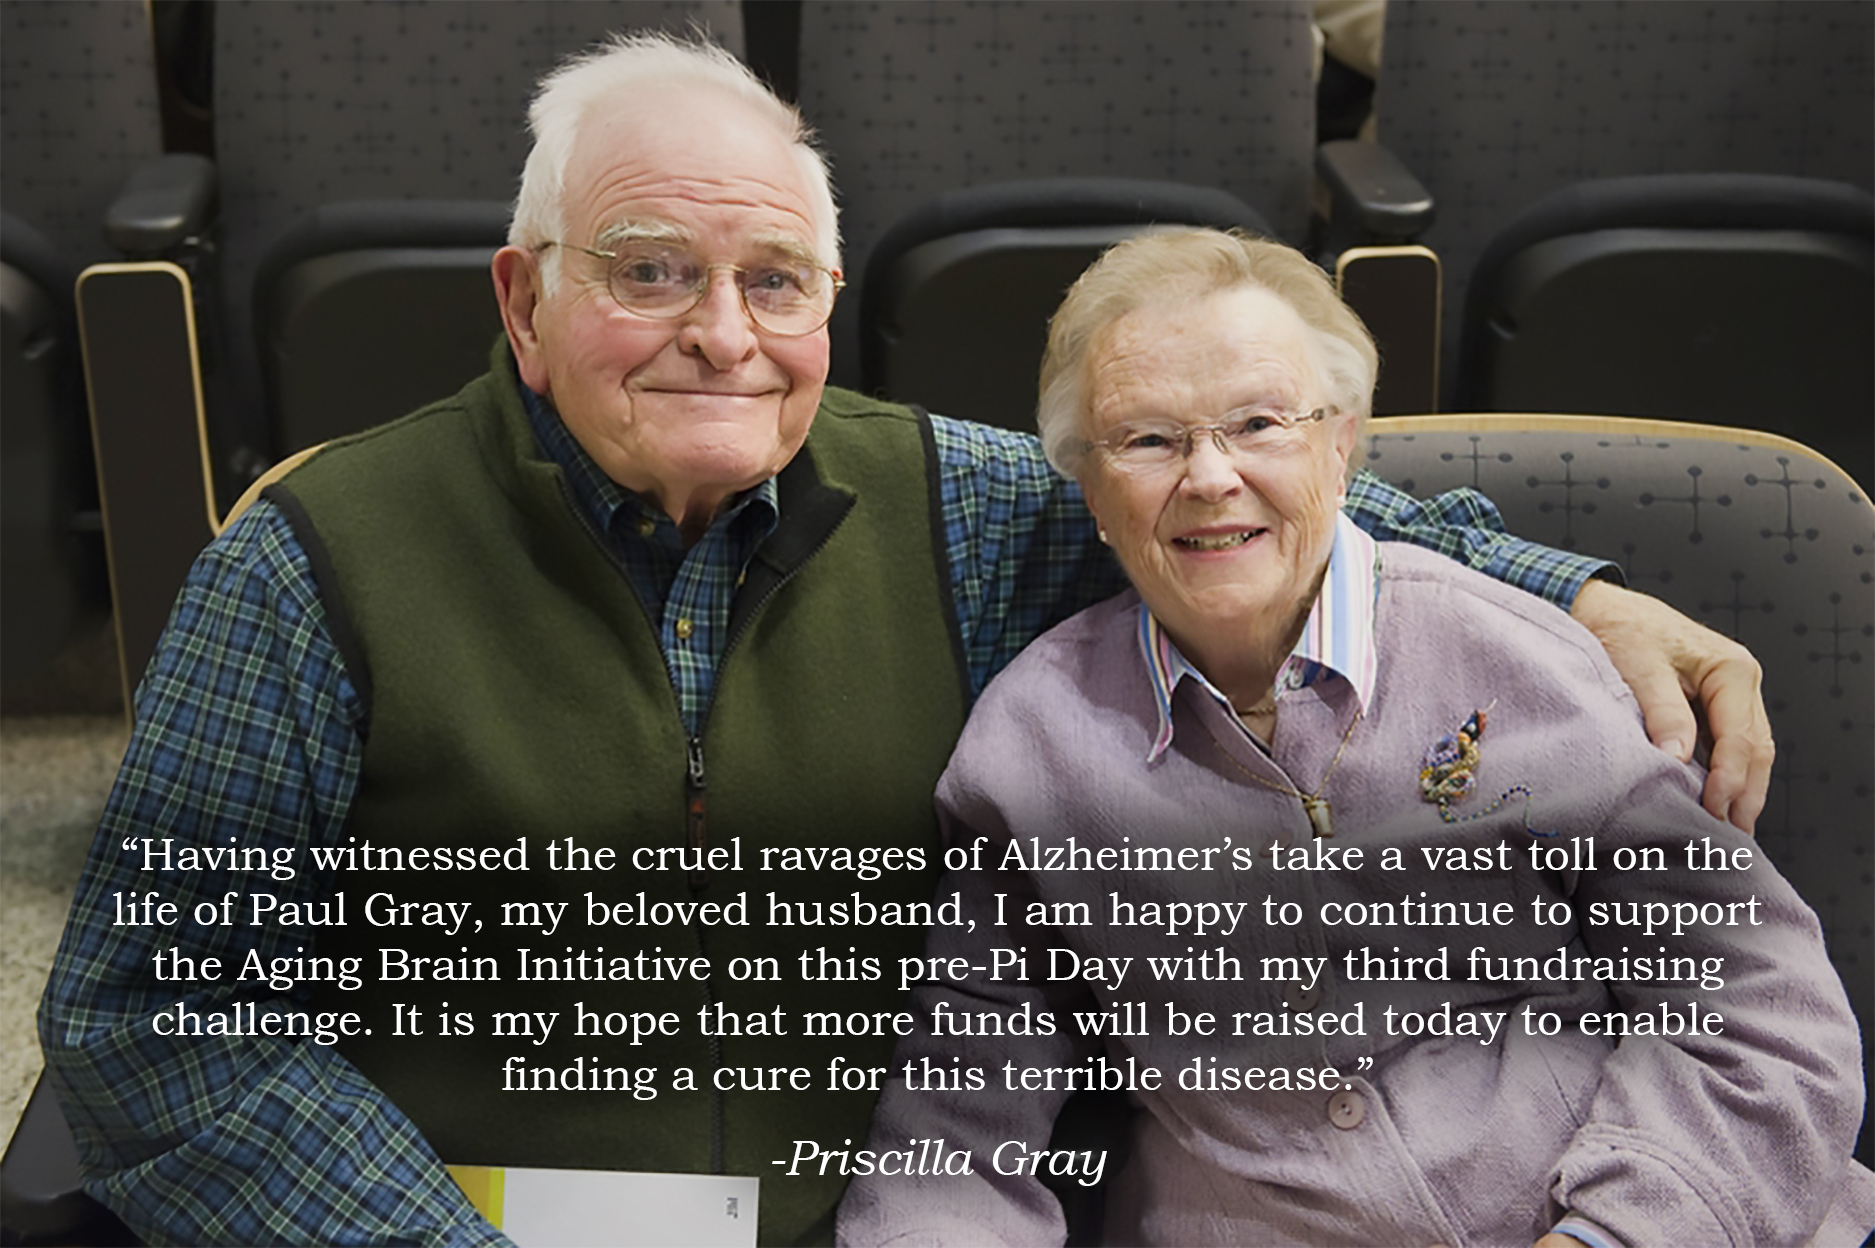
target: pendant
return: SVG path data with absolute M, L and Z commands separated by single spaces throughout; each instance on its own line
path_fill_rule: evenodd
M 1330 838 L 1334 835 L 1330 804 L 1326 799 L 1316 796 L 1300 795 L 1315 838 Z

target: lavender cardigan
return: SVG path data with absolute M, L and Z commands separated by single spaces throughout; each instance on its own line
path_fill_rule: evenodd
M 1136 1060 L 1165 1072 L 1159 1089 L 1135 1092 L 1130 1158 L 1108 1170 L 1107 1242 L 1182 1244 L 1529 1244 L 1550 1228 L 1626 1244 L 1858 1242 L 1875 1221 L 1875 1176 L 1848 1159 L 1863 1104 L 1859 1035 L 1812 913 L 1760 855 L 1747 870 L 1687 870 L 1687 843 L 1733 852 L 1752 843 L 1699 808 L 1699 777 L 1648 744 L 1631 697 L 1593 637 L 1555 608 L 1427 553 L 1390 543 L 1379 547 L 1373 629 L 1377 668 L 1368 703 L 1335 671 L 1283 695 L 1268 755 L 1201 680 L 1179 681 L 1162 715 L 1132 593 L 1087 610 L 1037 641 L 988 690 L 975 711 L 937 794 L 951 846 L 981 845 L 983 870 L 950 873 L 938 892 L 959 891 L 976 928 L 934 927 L 929 952 L 980 969 L 915 993 L 921 1027 L 902 1043 L 867 1146 L 880 1158 L 857 1166 L 838 1224 L 842 1243 L 1061 1243 L 1058 1203 L 1027 1169 L 1066 1169 L 1088 1182 L 1095 1158 L 1017 1160 L 1045 1149 L 1064 1091 L 1005 1090 L 1005 1068 L 1074 1068 Z M 1440 813 L 1418 790 L 1427 747 L 1488 706 L 1474 793 Z M 1275 869 L 1269 847 L 1314 844 L 1296 789 L 1315 790 L 1346 735 L 1346 749 L 1328 782 L 1337 849 L 1362 848 L 1360 870 Z M 1660 957 L 1723 958 L 1722 984 L 1597 979 L 1595 968 Z M 1494 956 L 1608 958 L 1558 982 L 1504 980 L 1470 958 L 1474 947 Z M 1608 1039 L 1579 1025 L 1611 1010 L 1633 1019 L 1722 1020 L 1717 1033 Z M 1697 902 L 1737 923 L 1639 927 L 1594 905 Z M 1473 903 L 1460 925 L 1374 925 L 1362 905 L 1444 900 Z M 1182 870 L 1130 872 L 1048 852 L 1187 847 Z M 934 1068 L 981 1067 L 988 1090 L 948 1095 L 906 1087 L 927 1058 Z M 1131 1004 L 1151 1034 L 1087 1039 L 1074 1018 Z M 1566 856 L 1594 837 L 1595 870 L 1531 865 L 1531 843 Z M 1215 1068 L 1262 1068 L 1261 1091 L 1212 1090 Z M 1157 979 L 1150 958 L 1204 958 L 1205 978 Z M 1380 981 L 1373 958 L 1430 958 L 1413 981 Z M 1216 1017 L 1213 1036 L 1168 1036 L 1168 1011 Z M 1616 870 L 1613 855 L 1659 848 L 1670 870 Z M 1561 1020 L 1554 1037 L 1526 1035 L 1525 1006 Z M 1022 958 L 1028 977 L 991 972 L 998 947 Z M 1435 870 L 1422 850 L 1474 850 Z M 1267 923 L 1265 909 L 1289 903 L 1301 921 Z M 932 1037 L 935 1015 L 950 1029 L 1004 1034 Z M 1560 926 L 1532 922 L 1537 902 L 1561 919 Z M 1268 1091 L 1276 1067 L 1289 1071 L 1289 1090 Z M 1237 849 L 1251 850 L 1249 870 L 1230 869 Z M 1201 1087 L 1179 1086 L 1195 1062 Z M 1171 742 L 1148 762 L 1165 725 Z

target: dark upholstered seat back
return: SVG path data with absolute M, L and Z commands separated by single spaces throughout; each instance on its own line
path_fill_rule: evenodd
M 1106 247 L 1154 225 L 1198 225 L 1269 233 L 1259 213 L 1228 192 L 1180 183 L 1121 178 L 1053 178 L 994 184 L 945 192 L 913 210 L 887 231 L 872 253 L 859 294 L 865 388 L 939 412 L 1010 428 L 1033 431 L 1037 379 L 1049 320 L 1071 284 Z
M 1197 3 L 1167 0 L 1049 0 L 881 3 L 809 0 L 803 5 L 800 36 L 800 104 L 829 151 L 841 200 L 845 266 L 850 280 L 865 272 L 873 246 L 893 223 L 942 192 L 1019 179 L 1089 177 L 1167 179 L 1225 190 L 1257 208 L 1284 239 L 1300 243 L 1308 222 L 1314 138 L 1313 46 L 1307 7 L 1295 4 Z M 857 385 L 859 334 L 854 306 L 835 315 L 833 380 Z
M 1593 181 L 1552 192 L 1517 215 L 1489 244 L 1475 268 L 1466 301 L 1456 406 L 1461 410 L 1609 413 L 1757 428 L 1796 439 L 1821 452 L 1867 487 L 1875 482 L 1875 374 L 1868 357 L 1875 340 L 1875 197 L 1848 184 L 1771 175 L 1675 174 Z
M 511 203 L 529 143 L 524 116 L 535 82 L 552 64 L 613 31 L 702 25 L 734 53 L 743 50 L 740 6 L 733 0 L 540 0 L 524 4 L 445 0 L 419 4 L 360 4 L 344 0 L 232 1 L 215 6 L 216 153 L 222 196 L 222 303 L 236 332 L 229 344 L 229 433 L 261 447 L 268 459 L 410 409 L 414 402 L 444 397 L 483 369 L 497 320 L 486 274 L 474 277 L 473 249 L 500 245 L 484 226 L 490 202 Z M 369 400 L 332 411 L 334 396 L 344 392 L 344 359 L 324 352 L 345 345 L 344 321 L 355 316 L 351 342 L 395 307 L 415 364 L 409 383 L 393 385 L 395 406 Z M 298 387 L 286 410 L 272 387 L 284 378 Z M 343 258 L 320 265 L 314 248 L 322 242 Z M 383 372 L 366 367 L 351 388 L 370 386 Z M 472 358 L 471 372 L 431 364 Z M 397 200 L 428 201 L 399 210 L 382 205 Z M 308 284 L 321 288 L 316 307 L 307 304 Z M 257 344 L 244 333 L 251 324 L 267 338 Z M 375 207 L 329 209 L 356 201 L 375 201 Z M 457 305 L 466 296 L 478 305 L 470 315 Z
M 1483 248 L 1519 211 L 1552 191 L 1587 180 L 1667 173 L 1750 172 L 1832 180 L 1875 191 L 1875 6 L 1815 0 L 1728 0 L 1724 3 L 1577 3 L 1572 0 L 1389 0 L 1376 107 L 1379 137 L 1435 196 L 1437 221 L 1419 240 L 1439 252 L 1445 270 L 1446 381 L 1453 382 L 1463 293 Z

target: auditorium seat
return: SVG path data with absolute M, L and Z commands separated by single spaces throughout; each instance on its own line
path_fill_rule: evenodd
M 454 392 L 486 370 L 491 348 L 503 329 L 489 274 L 490 258 L 506 239 L 510 205 L 505 201 L 382 200 L 328 204 L 302 217 L 277 240 L 261 260 L 254 285 L 254 320 L 270 423 L 271 446 L 282 455 L 391 420 Z
M 1583 4 L 1570 0 L 1388 0 L 1375 108 L 1378 137 L 1433 194 L 1438 217 L 1419 240 L 1440 254 L 1445 280 L 1443 375 L 1450 395 L 1458 380 L 1459 321 L 1473 269 L 1489 242 L 1518 212 L 1552 191 L 1589 180 L 1671 173 L 1760 173 L 1840 181 L 1875 192 L 1875 56 L 1875 6 L 1815 0 L 1734 0 L 1713 4 L 1644 3 Z
M 112 559 L 127 683 L 138 679 L 187 565 L 247 483 L 292 447 L 348 432 L 453 391 L 480 370 L 494 338 L 493 295 L 471 248 L 494 249 L 488 202 L 511 196 L 528 143 L 523 117 L 533 84 L 558 59 L 616 28 L 710 26 L 732 49 L 740 46 L 739 10 L 733 0 L 548 0 L 527 4 L 485 4 L 462 0 L 396 6 L 296 0 L 291 3 L 226 3 L 213 6 L 215 157 L 205 199 L 217 210 L 206 226 L 163 233 L 130 221 L 120 236 L 144 242 L 141 266 L 86 273 L 79 303 L 89 349 L 122 346 L 124 354 L 93 377 L 111 380 L 113 393 L 92 387 L 99 426 L 143 436 L 135 458 L 160 457 L 160 479 L 131 471 L 121 484 L 136 495 L 107 510 L 107 528 L 123 543 L 147 533 L 168 535 L 161 559 Z M 426 392 L 392 384 L 332 409 L 351 377 L 385 378 L 369 361 L 401 350 Z M 295 383 L 298 409 L 289 427 L 267 381 Z M 258 296 L 253 286 L 268 255 L 285 283 Z M 418 200 L 433 202 L 352 210 L 330 206 L 356 200 Z M 353 249 L 321 261 L 307 245 L 323 237 Z M 153 431 L 143 409 L 160 389 L 165 422 Z M 210 494 L 205 507 L 178 478 L 200 474 Z M 115 315 L 122 333 L 92 333 L 92 315 Z M 376 315 L 394 307 L 406 314 L 392 332 Z M 376 343 L 331 329 L 381 329 Z M 136 389 L 145 373 L 165 384 Z M 318 356 L 320 347 L 359 354 Z M 262 345 L 275 352 L 263 369 Z
M 84 265 L 118 258 L 101 228 L 107 209 L 135 168 L 162 152 L 149 23 L 144 6 L 103 0 L 9 0 L 0 7 L 0 115 L 5 157 L 0 164 L 0 240 L 5 268 L 4 487 L 5 586 L 0 587 L 2 674 L 9 685 L 32 677 L 106 605 L 105 555 L 73 302 L 73 283 Z
M 1300 244 L 1308 229 L 1314 141 L 1313 44 L 1307 9 L 1302 5 L 1076 0 L 1038 2 L 870 4 L 809 0 L 801 6 L 799 103 L 830 154 L 841 203 L 847 280 L 866 274 L 873 249 L 893 223 L 944 192 L 998 182 L 1060 177 L 1166 179 L 1224 190 L 1256 208 L 1279 237 Z M 861 385 L 859 308 L 848 303 L 834 312 L 832 380 L 847 387 Z
M 69 640 L 90 598 L 88 568 L 100 552 L 87 549 L 79 531 L 80 504 L 88 498 L 90 515 L 95 519 L 96 495 L 86 426 L 72 290 L 77 270 L 43 235 L 9 213 L 0 215 L 0 422 L 5 454 L 0 459 L 0 508 L 0 678 L 8 683 L 33 677 Z
M 1826 455 L 1867 489 L 1875 482 L 1875 374 L 1868 362 L 1875 338 L 1875 197 L 1848 184 L 1770 175 L 1671 174 L 1585 182 L 1550 193 L 1518 214 L 1484 248 L 1466 293 L 1456 405 L 1460 410 L 1608 413 L 1756 428 L 1793 438 Z
M 865 389 L 946 414 L 1033 433 L 1036 385 L 1050 317 L 1074 280 L 1107 246 L 1155 225 L 1200 225 L 1268 234 L 1268 227 L 1259 213 L 1228 192 L 1172 182 L 1111 178 L 1054 178 L 992 184 L 944 192 L 913 210 L 888 229 L 871 252 L 859 293 Z
M 1763 667 L 1763 691 L 1778 749 L 1767 806 L 1758 823 L 1757 843 L 1819 914 L 1829 949 L 1865 1035 L 1875 1034 L 1875 933 L 1871 932 L 1869 898 L 1875 890 L 1875 789 L 1868 764 L 1875 751 L 1875 507 L 1862 487 L 1807 447 L 1760 431 L 1675 422 L 1582 416 L 1493 414 L 1375 419 L 1356 461 L 1400 487 L 1422 496 L 1455 487 L 1475 487 L 1497 503 L 1509 531 L 1539 543 L 1616 560 L 1630 584 L 1748 647 Z M 1857 1155 L 1870 1160 L 1870 1132 L 1865 1118 Z
M 705 28 L 733 52 L 742 50 L 740 6 L 732 0 L 543 0 L 524 4 L 450 0 L 394 5 L 308 0 L 281 3 L 245 1 L 215 5 L 215 136 L 221 191 L 219 303 L 230 326 L 253 328 L 228 337 L 227 417 L 211 425 L 226 443 L 216 458 L 241 465 L 225 491 L 224 506 L 268 463 L 304 444 L 356 430 L 448 394 L 483 370 L 498 321 L 486 273 L 476 282 L 464 249 L 499 246 L 493 203 L 511 203 L 528 146 L 525 113 L 536 79 L 560 59 L 614 30 Z M 392 345 L 365 341 L 393 307 L 405 313 L 396 341 L 427 340 L 413 349 L 412 381 L 375 396 L 331 410 L 347 364 L 312 351 L 350 346 L 365 353 L 363 379 L 381 382 Z M 464 296 L 481 306 L 465 316 L 454 305 Z M 283 382 L 295 387 L 290 401 L 273 387 Z M 335 258 L 316 264 L 322 246 Z

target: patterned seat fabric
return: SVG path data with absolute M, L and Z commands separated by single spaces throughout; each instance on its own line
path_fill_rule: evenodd
M 223 230 L 222 301 L 231 327 L 252 326 L 252 286 L 266 249 L 301 218 L 331 203 L 360 200 L 512 200 L 529 143 L 524 118 L 535 82 L 553 63 L 613 31 L 655 27 L 680 32 L 698 23 L 733 52 L 742 52 L 740 9 L 735 0 L 543 0 L 522 4 L 448 0 L 418 4 L 362 4 L 339 0 L 229 0 L 216 6 L 215 112 Z M 258 412 L 259 380 L 251 341 L 230 343 L 236 375 L 232 403 L 248 413 Z M 267 435 L 257 420 L 239 435 L 265 446 Z
M 1755 172 L 1834 180 L 1875 191 L 1875 6 L 1796 0 L 1737 0 L 1716 4 L 1390 0 L 1376 103 L 1379 137 L 1432 190 L 1438 219 L 1421 240 L 1439 252 L 1444 265 L 1446 378 L 1453 379 L 1463 292 L 1482 248 L 1517 211 L 1554 189 L 1587 179 L 1658 173 Z
M 1631 584 L 1748 647 L 1759 660 L 1777 748 L 1769 802 L 1756 831 L 1763 850 L 1818 912 L 1836 965 L 1867 1037 L 1875 1020 L 1875 944 L 1869 899 L 1875 886 L 1875 605 L 1875 505 L 1837 468 L 1794 443 L 1747 431 L 1660 422 L 1576 417 L 1455 416 L 1377 420 L 1369 426 L 1363 466 L 1420 496 L 1455 486 L 1473 486 L 1496 502 L 1510 531 L 1532 540 L 1617 560 Z M 1869 1135 L 1866 1119 L 1859 1151 L 1868 1157 Z
M 81 265 L 111 257 L 102 232 L 105 211 L 133 169 L 162 152 L 153 51 L 146 6 L 121 0 L 10 0 L 0 7 L 0 117 L 6 159 L 0 177 L 0 206 L 40 231 L 70 262 Z
M 802 12 L 800 103 L 831 156 L 841 201 L 846 273 L 863 274 L 874 243 L 895 220 L 944 191 L 1009 180 L 1071 176 L 1151 178 L 1228 190 L 1262 213 L 1281 237 L 1299 243 L 1307 224 L 1314 136 L 1313 47 L 1306 6 L 1274 3 L 1092 2 L 1085 0 L 856 3 L 808 0 Z M 852 386 L 858 378 L 856 310 L 849 303 L 835 314 L 834 381 Z
M 0 5 L 0 207 L 5 211 L 5 400 L 0 405 L 0 438 L 4 455 L 4 619 L 0 663 L 9 684 L 35 676 L 70 639 L 84 612 L 99 605 L 106 591 L 97 481 L 88 426 L 73 301 L 74 279 L 85 264 L 116 259 L 102 232 L 105 212 L 135 168 L 162 152 L 153 51 L 146 6 L 121 0 L 21 0 Z

